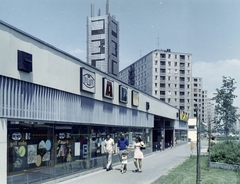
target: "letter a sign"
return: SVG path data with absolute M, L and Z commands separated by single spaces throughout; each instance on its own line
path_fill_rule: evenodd
M 114 90 L 114 82 L 105 78 L 103 78 L 103 96 L 107 98 L 113 99 L 114 98 L 113 94 Z

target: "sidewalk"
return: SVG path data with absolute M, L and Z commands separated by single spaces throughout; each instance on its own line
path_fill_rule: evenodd
M 106 169 L 98 168 L 94 170 L 89 171 L 86 173 L 81 173 L 69 176 L 69 177 L 62 178 L 52 181 L 45 183 L 46 184 L 77 184 L 81 183 L 90 184 L 94 183 L 103 184 L 110 184 L 131 183 L 146 184 L 150 184 L 156 180 L 161 176 L 165 175 L 173 168 L 184 162 L 191 154 L 190 149 L 190 143 L 183 145 L 171 149 L 171 148 L 166 149 L 163 151 L 154 152 L 151 154 L 144 157 L 143 162 L 142 173 L 134 173 L 133 170 L 135 170 L 134 164 L 132 159 L 128 161 L 128 171 L 122 175 L 120 172 L 120 164 L 114 164 L 113 170 L 106 172 Z M 207 141 L 204 139 L 201 143 L 201 152 L 206 152 Z M 192 153 L 195 155 L 196 153 L 196 143 L 194 143 L 194 149 Z

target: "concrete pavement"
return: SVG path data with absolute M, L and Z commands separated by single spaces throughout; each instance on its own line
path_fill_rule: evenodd
M 131 183 L 146 184 L 150 184 L 156 180 L 161 176 L 165 175 L 172 169 L 185 161 L 191 154 L 196 155 L 196 143 L 194 143 L 194 149 L 190 152 L 190 143 L 182 145 L 173 148 L 169 148 L 162 151 L 157 151 L 145 156 L 143 162 L 142 173 L 134 173 L 133 171 L 135 167 L 132 159 L 128 161 L 128 171 L 122 175 L 120 172 L 120 164 L 113 164 L 113 170 L 106 172 L 106 169 L 98 168 L 94 170 L 89 171 L 85 173 L 81 173 L 62 178 L 52 181 L 45 183 L 46 184 L 56 184 L 54 183 L 63 184 L 77 184 L 81 183 L 90 184 L 94 183 L 101 184 L 110 184 Z M 205 153 L 207 149 L 207 141 L 205 138 L 201 143 L 201 152 Z

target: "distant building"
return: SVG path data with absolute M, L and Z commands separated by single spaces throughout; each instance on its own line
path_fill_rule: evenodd
M 116 21 L 114 16 L 110 16 L 108 9 L 108 2 L 107 0 L 106 9 L 106 15 L 100 15 L 100 9 L 98 15 L 99 16 L 94 17 L 94 7 L 92 4 L 92 8 L 91 17 L 87 17 L 87 62 L 91 65 L 97 68 L 106 73 L 116 76 L 118 76 L 119 70 L 119 25 L 118 21 Z
M 157 50 L 152 51 L 135 62 L 121 71 L 120 70 L 119 76 L 120 80 L 121 80 L 159 99 L 174 106 L 187 113 L 191 119 L 194 115 L 193 106 L 192 85 L 196 83 L 192 83 L 192 54 L 186 53 L 181 53 L 173 52 L 169 49 L 165 50 L 161 50 L 157 49 Z
M 204 102 L 203 104 L 202 89 L 202 78 L 200 77 L 193 77 L 192 80 L 192 88 L 193 100 L 194 108 L 192 110 L 193 115 L 194 114 L 194 117 L 196 117 L 196 113 L 194 113 L 193 112 L 197 109 L 198 110 L 198 114 L 201 121 L 202 119 L 202 117 L 203 113 L 202 113 Z

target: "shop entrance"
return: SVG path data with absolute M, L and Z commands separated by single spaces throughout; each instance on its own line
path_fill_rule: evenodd
M 165 130 L 165 148 L 169 148 L 174 146 L 174 140 L 173 142 L 174 139 L 173 134 L 173 130 Z

